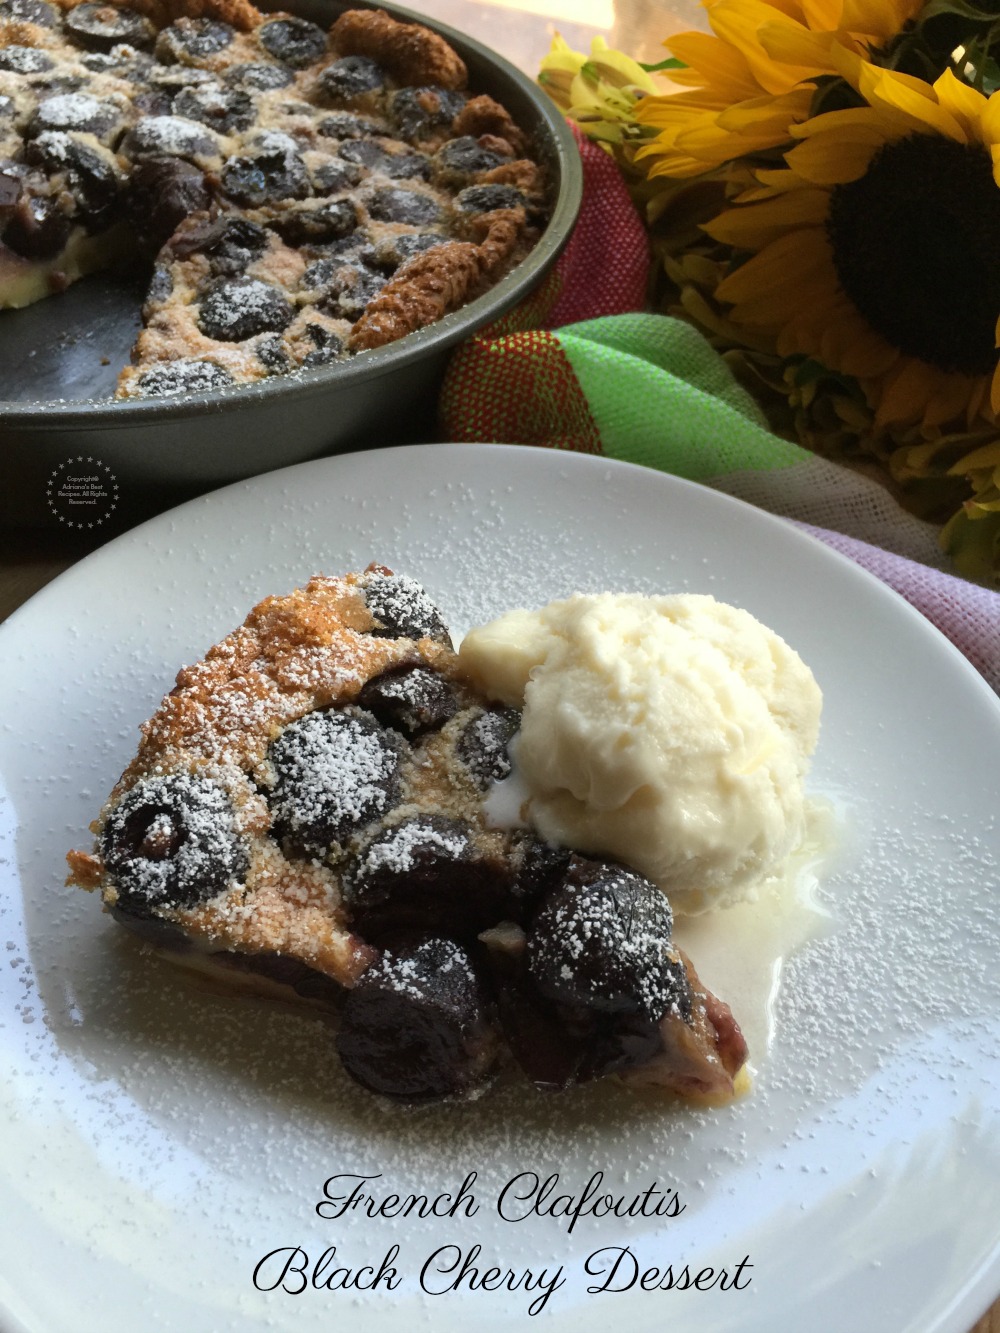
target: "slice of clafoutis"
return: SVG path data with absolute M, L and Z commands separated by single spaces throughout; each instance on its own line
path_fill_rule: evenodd
M 519 716 L 475 692 L 461 671 L 445 621 L 424 590 L 413 581 L 374 564 L 360 574 L 313 578 L 305 588 L 260 602 L 241 626 L 188 668 L 141 731 L 140 747 L 93 824 L 94 849 L 69 853 L 70 883 L 99 892 L 107 912 L 147 944 L 196 972 L 334 1016 L 337 1048 L 347 1074 L 374 1093 L 410 1103 L 475 1094 L 512 1062 L 540 1089 L 562 1090 L 606 1076 L 702 1102 L 726 1102 L 745 1082 L 746 1047 L 728 1006 L 707 991 L 672 941 L 670 905 L 657 888 L 626 865 L 586 858 L 542 842 L 529 829 L 492 827 L 485 806 L 492 785 L 511 772 L 507 749 Z

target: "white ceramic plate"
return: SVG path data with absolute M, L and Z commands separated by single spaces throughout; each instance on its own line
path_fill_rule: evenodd
M 722 1333 L 965 1333 L 1000 1287 L 1000 895 L 997 891 L 1000 705 L 975 672 L 922 618 L 865 574 L 789 526 L 718 494 L 645 470 L 584 456 L 493 446 L 437 446 L 340 457 L 273 474 L 196 501 L 111 543 L 48 587 L 1 628 L 0 1095 L 0 1324 L 7 1333 L 262 1333 L 267 1330 L 502 1328 L 525 1324 L 545 1285 L 525 1292 L 523 1274 L 560 1278 L 537 1322 L 576 1333 L 608 1326 Z M 719 1111 L 661 1110 L 604 1086 L 553 1100 L 512 1087 L 468 1105 L 415 1114 L 379 1107 L 340 1077 L 324 1027 L 286 1012 L 195 990 L 163 962 L 147 961 L 86 895 L 63 887 L 65 849 L 88 844 L 87 826 L 176 670 L 239 622 L 255 599 L 374 559 L 423 580 L 458 629 L 516 604 L 537 603 L 579 589 L 702 590 L 747 607 L 801 650 L 825 690 L 825 722 L 811 785 L 848 809 L 847 848 L 823 887 L 839 929 L 807 946 L 788 967 L 774 1047 L 751 1098 Z M 601 1195 L 683 1203 L 680 1216 L 517 1216 L 524 1204 L 496 1210 L 505 1183 L 559 1173 L 556 1195 L 577 1195 L 601 1171 Z M 453 1194 L 473 1171 L 474 1216 L 368 1216 L 360 1205 L 338 1221 L 317 1213 L 327 1179 L 347 1173 L 371 1176 L 370 1196 Z M 648 1269 L 715 1269 L 716 1285 L 594 1292 L 619 1256 L 613 1287 Z M 327 1288 L 335 1267 L 377 1268 L 395 1245 L 396 1288 Z M 521 1277 L 517 1290 L 447 1290 L 462 1263 Z M 259 1260 L 297 1247 L 283 1290 L 259 1291 L 252 1280 Z M 281 1259 L 258 1269 L 258 1285 L 273 1285 Z M 337 1251 L 312 1285 L 315 1264 L 334 1246 Z

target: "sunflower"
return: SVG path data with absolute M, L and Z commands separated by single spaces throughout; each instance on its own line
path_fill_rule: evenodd
M 778 356 L 812 358 L 834 373 L 854 377 L 873 411 L 876 432 L 914 425 L 925 431 L 960 422 L 969 431 L 978 423 L 995 426 L 1000 397 L 996 334 L 1000 303 L 1000 166 L 1000 93 L 988 98 L 946 71 L 931 85 L 899 73 L 866 65 L 855 72 L 867 105 L 820 115 L 792 128 L 798 145 L 785 155 L 786 168 L 758 173 L 759 185 L 703 227 L 712 238 L 747 256 L 714 290 L 735 328 L 772 341 Z
M 876 468 L 912 512 L 942 525 L 942 545 L 961 573 L 988 582 L 1000 583 L 1000 32 L 995 0 L 702 0 L 712 33 L 686 33 L 668 39 L 670 76 L 683 91 L 652 92 L 629 58 L 598 44 L 590 60 L 565 46 L 553 51 L 553 93 L 572 117 L 613 154 L 647 223 L 657 267 L 653 296 L 660 308 L 696 324 L 759 398 L 775 429 L 836 460 Z
M 958 506 L 945 524 L 941 534 L 941 545 L 962 572 L 985 583 L 1000 584 L 1000 440 L 995 429 L 988 428 L 976 433 L 944 434 L 932 440 L 897 449 L 888 461 L 894 477 L 904 485 L 925 486 L 929 478 L 941 488 L 949 485 L 959 493 Z
M 649 176 L 689 177 L 703 174 L 743 156 L 783 146 L 789 139 L 791 126 L 810 117 L 820 80 L 836 81 L 841 72 L 838 60 L 841 51 L 860 56 L 892 44 L 921 7 L 922 0 L 776 0 L 775 5 L 756 0 L 702 0 L 712 33 L 686 32 L 668 39 L 664 44 L 671 53 L 671 78 L 691 91 L 644 98 L 636 109 L 636 122 L 656 136 L 636 152 L 636 161 L 645 163 Z

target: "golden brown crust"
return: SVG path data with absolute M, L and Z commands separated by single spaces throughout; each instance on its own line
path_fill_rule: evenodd
M 457 663 L 449 649 L 429 639 L 376 638 L 362 588 L 367 575 L 384 571 L 372 565 L 364 574 L 333 578 L 318 576 L 288 595 L 267 597 L 253 608 L 243 625 L 209 649 L 202 660 L 179 671 L 173 688 L 141 731 L 140 746 L 92 828 L 98 841 L 94 852 L 70 851 L 68 883 L 90 890 L 100 889 L 107 908 L 119 907 L 119 890 L 104 866 L 101 850 L 105 822 L 131 786 L 156 774 L 202 774 L 223 787 L 233 810 L 236 826 L 249 847 L 250 867 L 246 883 L 233 884 L 227 893 L 192 907 L 161 907 L 156 917 L 179 928 L 204 952 L 278 953 L 292 957 L 350 987 L 372 960 L 372 950 L 348 928 L 341 904 L 339 881 L 329 867 L 301 857 L 286 858 L 272 834 L 270 813 L 256 785 L 264 771 L 268 746 L 285 725 L 315 710 L 354 701 L 367 680 L 394 666 L 422 662 L 459 681 Z M 457 787 L 445 769 L 445 755 L 429 747 L 426 766 L 415 774 L 406 799 L 419 805 L 444 801 L 458 813 L 478 809 L 470 778 Z
M 484 276 L 494 277 L 507 261 L 520 240 L 524 226 L 524 211 L 520 208 L 510 209 L 499 209 L 476 218 L 473 229 L 480 240 L 479 249 Z
M 250 31 L 260 25 L 265 16 L 247 0 L 127 0 L 127 7 L 135 10 L 152 20 L 158 26 L 165 26 L 180 18 L 208 18 L 226 22 L 239 31 Z M 54 0 L 58 7 L 65 11 L 74 9 L 85 0 Z M 120 7 L 125 4 L 125 0 L 105 0 L 113 6 Z
M 306 862 L 286 863 L 275 848 L 266 847 L 255 855 L 253 893 L 248 897 L 238 888 L 222 902 L 176 912 L 177 920 L 188 930 L 211 941 L 217 951 L 233 950 L 250 953 L 279 953 L 295 957 L 350 987 L 375 957 L 374 951 L 346 927 L 337 897 L 331 894 L 329 873 Z
M 433 249 L 410 260 L 373 300 L 352 331 L 350 345 L 353 350 L 369 350 L 386 345 L 415 330 L 427 326 L 463 303 L 480 279 L 483 269 L 479 247 L 469 242 L 453 242 Z
M 542 191 L 543 180 L 540 168 L 528 159 L 519 159 L 505 163 L 486 172 L 480 177 L 480 184 L 501 184 L 511 186 L 519 190 L 526 195 L 537 195 Z
M 467 85 L 468 73 L 463 61 L 440 36 L 419 25 L 398 22 L 383 11 L 348 10 L 331 26 L 330 35 L 334 45 L 343 55 L 362 55 L 376 58 L 403 84 L 435 84 L 446 89 L 459 90 Z
M 496 153 L 501 156 L 510 158 L 515 156 L 511 146 L 506 140 L 492 134 L 486 133 L 477 136 L 477 141 L 480 147 L 487 151 Z
M 67 861 L 70 873 L 65 883 L 91 891 L 99 889 L 104 867 L 100 858 L 89 853 L 77 850 L 73 850 L 67 853 Z
M 129 785 L 134 776 L 177 757 L 230 764 L 250 770 L 260 763 L 271 739 L 281 727 L 314 709 L 351 701 L 369 678 L 413 656 L 412 646 L 405 640 L 370 637 L 372 618 L 358 589 L 359 577 L 353 575 L 340 579 L 319 576 L 289 595 L 269 597 L 253 608 L 245 623 L 208 651 L 202 661 L 179 671 L 175 686 L 143 728 L 140 748 L 118 787 Z M 445 651 L 429 641 L 422 646 L 425 659 L 434 663 Z
M 409 260 L 372 301 L 353 329 L 349 343 L 353 350 L 370 350 L 390 343 L 410 332 L 425 327 L 464 304 L 487 278 L 492 277 L 513 252 L 522 231 L 523 210 L 498 210 L 476 220 L 485 233 L 482 243 L 456 242 L 436 247 Z
M 487 135 L 508 145 L 515 156 L 523 155 L 526 145 L 525 137 L 504 107 L 488 95 L 483 94 L 470 99 L 455 118 L 452 127 L 457 136 L 470 136 L 477 138 Z
M 17 46 L 53 47 L 58 45 L 60 40 L 58 35 L 43 27 L 26 21 L 10 20 L 0 20 L 0 47 Z
M 136 82 L 113 62 L 85 58 L 70 34 L 22 23 L 0 23 L 0 44 L 49 46 L 81 87 L 120 113 L 120 123 L 87 137 L 121 185 L 140 202 L 122 223 L 113 245 L 76 265 L 68 247 L 40 272 L 41 260 L 12 258 L 0 278 L 0 304 L 24 304 L 24 267 L 34 278 L 27 300 L 35 300 L 114 258 L 120 246 L 161 247 L 130 364 L 119 375 L 117 396 L 178 395 L 244 384 L 345 359 L 353 351 L 383 346 L 478 297 L 531 249 L 538 235 L 520 210 L 517 230 L 493 215 L 472 216 L 454 201 L 461 191 L 475 184 L 511 185 L 528 197 L 533 219 L 544 195 L 539 170 L 522 155 L 523 139 L 504 109 L 490 97 L 475 97 L 451 124 L 468 72 L 445 40 L 420 24 L 399 22 L 382 11 L 348 10 L 334 22 L 326 48 L 278 89 L 254 87 L 252 119 L 216 103 L 202 124 L 197 109 L 175 110 L 160 85 L 168 78 L 160 66 Z M 257 31 L 265 16 L 246 0 L 108 0 L 109 7 L 132 7 L 161 28 L 153 53 L 163 64 L 190 67 L 190 85 L 273 60 Z M 267 240 L 225 287 L 204 245 L 215 244 L 228 218 L 242 218 L 266 231 Z M 365 109 L 324 82 L 327 66 L 341 54 L 368 54 L 387 72 Z M 68 219 L 89 229 L 88 207 L 53 166 L 36 170 L 21 193 L 51 197 Z M 480 143 L 500 165 L 482 170 L 457 164 L 440 151 L 455 136 L 478 130 Z M 312 243 L 348 237 L 331 215 L 347 203 L 354 209 L 359 245 L 330 256 L 313 254 Z M 21 131 L 41 93 L 39 82 L 20 96 L 17 125 L 0 145 L 0 152 L 21 160 Z M 236 29 L 218 48 L 193 41 L 199 17 L 224 21 Z M 404 266 L 426 228 L 442 240 L 441 254 L 411 270 Z M 184 146 L 189 175 L 163 165 L 172 155 L 171 134 Z M 261 285 L 275 289 L 273 310 L 254 310 L 252 301 L 270 299 Z M 397 271 L 381 297 L 375 295 L 384 273 Z M 366 263 L 362 240 L 376 257 L 377 273 Z M 68 12 L 84 0 L 53 0 Z M 455 260 L 455 272 L 442 272 L 445 254 Z

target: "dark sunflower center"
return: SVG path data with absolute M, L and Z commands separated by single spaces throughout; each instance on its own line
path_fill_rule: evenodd
M 827 224 L 837 275 L 845 292 L 873 329 L 901 352 L 947 370 L 973 375 L 992 374 L 997 362 L 995 331 L 1000 309 L 1000 190 L 994 182 L 990 154 L 980 145 L 963 145 L 943 137 L 915 134 L 882 147 L 861 179 L 833 188 Z

